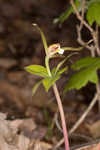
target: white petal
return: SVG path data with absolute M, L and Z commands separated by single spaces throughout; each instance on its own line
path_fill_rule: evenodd
M 59 49 L 58 53 L 61 54 L 65 53 L 64 52 L 64 49 Z

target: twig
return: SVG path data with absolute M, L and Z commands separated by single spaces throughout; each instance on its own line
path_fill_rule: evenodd
M 70 134 L 70 137 L 74 136 L 75 137 L 79 137 L 84 139 L 88 141 L 92 141 L 92 138 L 89 137 L 85 135 L 75 133 L 71 133 L 73 134 Z M 58 121 L 58 113 L 56 113 L 55 116 L 55 122 L 58 129 L 62 134 L 62 129 Z
M 96 25 L 96 30 L 93 34 L 93 38 L 94 40 L 95 46 L 98 56 L 100 56 L 100 52 L 99 41 L 99 28 L 97 24 Z
M 95 46 L 94 46 L 96 51 L 97 51 L 98 56 L 100 56 L 100 51 L 98 39 L 98 26 L 96 23 L 96 31 L 94 31 L 92 27 L 84 20 L 83 16 L 81 16 L 77 9 L 73 0 L 70 0 L 72 6 L 78 19 L 80 20 L 81 24 L 83 24 L 90 32 L 93 38 Z M 92 56 L 94 56 L 93 51 L 92 53 L 92 49 L 91 52 Z M 84 7 L 83 6 L 83 8 L 84 8 Z M 92 46 L 92 48 L 93 48 L 93 47 Z
M 88 107 L 81 117 L 79 119 L 71 129 L 69 132 L 69 135 L 71 135 L 79 126 L 84 120 L 87 115 L 93 107 L 98 99 L 99 97 L 99 93 L 96 93 L 93 99 Z M 57 144 L 54 149 L 56 150 L 57 148 L 61 146 L 64 142 L 64 138 L 62 138 Z
M 88 142 L 91 142 L 93 140 L 91 136 L 90 138 L 89 136 L 77 133 L 73 133 L 69 136 L 71 137 L 77 139 L 75 138 L 80 139 L 80 138 Z
M 82 12 L 81 17 L 82 15 L 82 20 L 84 20 L 85 8 L 85 6 L 86 0 L 82 0 Z M 83 27 L 83 22 L 81 20 L 80 25 L 80 31 Z
M 90 52 L 92 57 L 96 56 L 95 55 L 95 47 L 92 45 L 90 46 L 83 41 L 81 35 L 81 29 L 82 31 L 81 27 L 83 27 L 78 25 L 76 27 L 78 36 L 77 40 L 79 44 L 87 48 Z M 93 40 L 94 39 L 91 39 L 91 43 Z
M 92 34 L 94 31 L 88 24 L 82 17 L 78 11 L 75 5 L 73 0 L 70 0 L 72 6 L 78 19 L 80 20 L 81 23 L 82 21 L 82 25 L 83 23 L 85 27 L 88 28 L 88 29 Z
M 85 5 L 84 7 L 85 3 L 84 1 L 86 0 L 83 1 L 82 15 L 81 16 L 77 9 L 73 0 L 70 0 L 72 6 L 78 19 L 79 19 L 81 23 L 80 22 L 81 26 L 80 24 L 80 29 L 77 30 L 79 30 L 78 33 L 82 34 L 80 33 L 83 25 L 89 30 L 93 38 L 95 46 L 94 46 L 96 51 L 97 51 L 98 56 L 100 56 L 100 51 L 99 42 L 98 35 L 99 29 L 98 31 L 98 26 L 96 23 L 96 31 L 94 31 L 92 27 L 85 21 L 83 15 L 84 15 L 84 11 L 85 7 L 84 9 Z M 94 53 L 91 51 L 92 56 L 94 56 Z M 82 44 L 83 44 L 83 41 L 78 41 Z M 90 49 L 89 46 L 88 49 Z M 80 35 L 79 37 L 81 37 Z
M 93 107 L 96 102 L 98 98 L 98 95 L 100 94 L 96 93 L 93 99 L 87 109 L 83 114 L 81 117 L 75 124 L 69 132 L 69 134 L 73 133 L 77 128 L 84 120 L 87 115 Z
M 93 37 L 94 40 L 94 35 L 95 33 L 93 29 L 92 30 L 91 26 L 87 25 L 89 24 L 84 20 L 85 6 L 85 2 L 87 1 L 83 0 L 82 3 L 82 12 L 81 16 L 77 9 L 73 0 L 71 0 L 71 4 L 75 12 L 77 17 L 80 21 L 80 25 L 78 25 L 76 26 L 77 30 L 78 37 L 77 40 L 79 43 L 80 44 L 90 50 L 92 56 L 94 57 L 95 55 L 95 47 L 93 45 L 91 46 L 88 45 L 82 40 L 81 33 L 83 26 L 84 25 L 90 32 Z
M 100 86 L 99 82 L 96 86 L 96 89 L 99 94 L 100 92 Z M 99 115 L 100 113 L 100 96 L 98 99 L 98 105 Z
M 55 120 L 56 125 L 58 129 L 61 133 L 63 132 L 58 120 L 58 113 L 56 113 Z

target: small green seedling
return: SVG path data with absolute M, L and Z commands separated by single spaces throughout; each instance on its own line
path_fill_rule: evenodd
M 25 70 L 30 73 L 41 77 L 43 78 L 38 82 L 36 84 L 33 88 L 32 90 L 32 94 L 34 94 L 40 85 L 40 84 L 44 84 L 42 85 L 44 86 L 46 91 L 48 91 L 52 85 L 54 92 L 55 96 L 57 101 L 60 114 L 61 118 L 62 125 L 63 131 L 65 142 L 65 150 L 69 150 L 69 144 L 67 131 L 65 119 L 64 114 L 63 108 L 60 96 L 56 85 L 56 81 L 60 79 L 61 75 L 66 71 L 67 71 L 68 68 L 67 67 L 61 68 L 67 59 L 73 55 L 73 54 L 70 55 L 59 63 L 56 67 L 51 70 L 50 69 L 49 65 L 50 59 L 58 56 L 59 54 L 59 58 L 62 54 L 63 56 L 64 51 L 69 50 L 74 51 L 83 49 L 81 48 L 83 47 L 78 48 L 74 48 L 68 47 L 61 48 L 59 43 L 50 45 L 49 47 L 47 44 L 47 42 L 44 34 L 40 28 L 39 28 L 37 24 L 33 24 L 33 26 L 35 26 L 39 31 L 40 32 L 44 47 L 46 56 L 45 57 L 45 67 L 40 65 L 32 65 L 25 67 Z

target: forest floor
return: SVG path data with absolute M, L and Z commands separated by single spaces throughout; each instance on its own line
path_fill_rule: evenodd
M 75 27 L 77 20 L 72 16 L 61 26 L 53 24 L 53 19 L 60 15 L 59 14 L 65 10 L 68 4 L 65 0 L 59 1 L 61 0 L 27 0 L 19 0 L 21 1 L 14 0 L 14 2 L 11 0 L 7 1 L 0 0 L 0 150 L 54 150 L 54 148 L 59 142 L 63 137 L 61 129 L 59 129 L 60 123 L 60 119 L 56 102 L 52 89 L 51 88 L 47 94 L 42 86 L 41 86 L 32 98 L 32 86 L 41 78 L 28 74 L 24 69 L 25 66 L 33 64 L 40 64 L 44 65 L 44 60 L 45 54 L 43 49 L 43 45 L 41 40 L 39 32 L 32 26 L 32 23 L 37 23 L 41 28 L 44 32 L 48 42 L 48 44 L 59 43 L 63 46 L 69 46 L 78 47 L 77 38 Z M 97 104 L 91 111 L 88 115 L 84 121 L 75 131 L 69 138 L 70 146 L 72 150 L 100 150 L 99 137 L 100 139 L 100 116 Z M 95 86 L 89 83 L 86 87 L 79 91 L 71 91 L 65 94 L 63 98 L 63 102 L 64 110 L 68 129 L 69 131 L 81 116 L 88 106 L 95 92 Z M 69 72 L 67 76 L 66 73 L 62 78 L 57 84 L 62 97 L 63 87 L 72 73 Z M 68 65 L 81 57 L 90 54 L 84 50 L 77 57 L 73 56 L 71 61 L 68 62 Z M 64 150 L 64 143 L 56 149 L 60 150 Z M 54 65 L 60 60 L 56 60 L 52 61 L 52 65 Z M 65 53 L 66 57 L 69 53 Z

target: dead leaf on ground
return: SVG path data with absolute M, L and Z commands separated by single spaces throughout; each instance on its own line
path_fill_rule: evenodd
M 44 142 L 42 141 L 37 141 L 34 146 L 34 149 L 32 150 L 47 150 L 52 149 L 52 145 Z
M 92 124 L 88 124 L 86 125 L 90 133 L 93 138 L 96 138 L 100 137 L 100 120 L 96 121 L 96 122 Z
M 0 89 L 0 94 L 5 96 L 8 100 L 12 101 L 18 108 L 20 110 L 24 110 L 26 106 L 27 106 L 30 101 L 31 97 L 31 88 L 30 90 L 17 87 L 17 86 L 11 84 L 4 80 L 3 79 L 0 83 L 0 87 L 1 91 Z M 6 92 L 6 96 L 5 94 Z
M 0 150 L 18 150 L 27 149 L 28 147 L 28 145 L 30 141 L 28 138 L 20 134 L 21 135 L 17 135 L 17 134 L 10 124 L 10 121 L 6 120 L 4 119 L 6 119 L 6 115 L 2 113 L 0 113 Z
M 39 145 L 41 149 L 42 150 L 49 150 L 52 146 L 49 144 L 44 142 L 40 142 L 39 140 L 41 139 L 40 134 L 43 138 L 45 135 L 47 133 L 43 131 L 47 131 L 46 130 L 40 127 L 40 129 L 37 128 L 37 135 L 33 135 L 36 133 L 36 127 L 37 127 L 34 121 L 30 118 L 31 119 L 16 120 L 12 121 L 6 120 L 6 114 L 0 113 L 0 150 L 27 150 L 29 147 L 31 142 L 36 145 L 31 145 L 34 146 L 34 150 L 39 150 L 38 147 Z M 21 132 L 18 135 L 19 128 Z M 31 139 L 30 137 L 29 133 L 30 135 L 31 133 Z M 37 142 L 38 140 L 39 142 Z M 33 141 L 35 142 L 32 142 Z
M 27 130 L 31 132 L 36 129 L 37 126 L 36 125 L 33 119 L 31 118 L 27 119 L 19 119 L 11 121 L 10 122 L 11 127 L 15 130 L 16 130 L 16 129 L 24 132 L 24 130 Z

